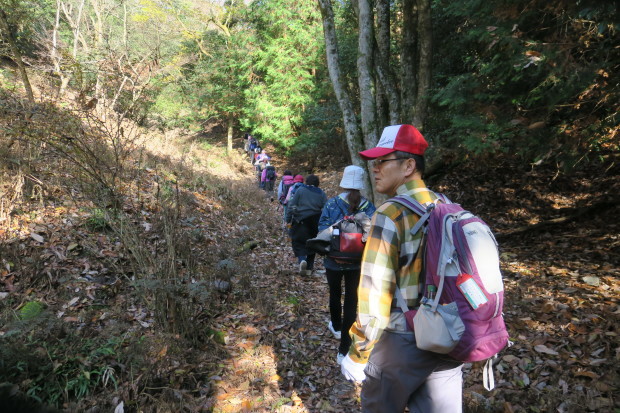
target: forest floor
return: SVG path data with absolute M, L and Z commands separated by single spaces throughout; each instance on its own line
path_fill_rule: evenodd
M 119 216 L 111 214 L 107 205 L 97 204 L 88 179 L 101 184 L 96 174 L 86 177 L 55 147 L 76 149 L 76 138 L 43 143 L 22 138 L 36 120 L 43 137 L 54 136 L 53 126 L 69 129 L 57 109 L 37 112 L 35 117 L 20 116 L 10 96 L 0 98 L 0 130 L 15 133 L 17 143 L 0 140 L 0 190 L 3 196 L 0 211 L 0 381 L 8 381 L 30 396 L 70 412 L 359 412 L 359 388 L 344 380 L 336 361 L 337 342 L 328 331 L 327 287 L 320 263 L 313 276 L 299 277 L 278 205 L 256 187 L 249 162 L 237 152 L 225 156 L 220 143 L 169 131 L 158 137 L 149 136 L 150 148 L 128 159 L 128 179 L 118 186 L 124 197 Z M 482 217 L 495 231 L 499 241 L 505 285 L 505 318 L 513 345 L 501 352 L 495 367 L 496 389 L 485 392 L 479 366 L 465 365 L 465 412 L 617 412 L 620 408 L 619 384 L 620 254 L 620 156 L 607 154 L 567 172 L 554 163 L 524 164 L 511 156 L 495 156 L 466 163 L 428 179 L 428 185 Z M 330 197 L 337 195 L 341 168 L 326 168 L 318 173 L 322 187 Z M 95 165 L 109 158 L 84 158 Z M 305 173 L 308 167 L 297 163 L 293 170 Z M 83 145 L 100 142 L 96 134 Z M 82 125 L 75 136 L 85 140 Z M 173 152 L 175 140 L 184 147 Z

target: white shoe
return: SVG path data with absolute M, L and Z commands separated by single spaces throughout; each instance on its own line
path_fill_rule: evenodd
M 338 353 L 337 358 L 337 364 L 340 365 L 341 365 L 343 360 L 345 356 L 344 354 Z
M 311 276 L 313 274 L 313 270 L 306 270 L 305 273 L 306 276 Z
M 333 327 L 331 320 L 328 325 L 328 328 L 332 334 L 333 334 L 336 339 L 340 340 L 341 338 L 341 331 L 336 331 Z
M 302 276 L 306 275 L 307 262 L 304 260 L 302 260 L 299 264 L 299 274 Z

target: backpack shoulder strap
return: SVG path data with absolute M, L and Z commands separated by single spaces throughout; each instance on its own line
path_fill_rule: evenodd
M 436 193 L 425 188 L 418 188 L 412 192 L 415 193 L 426 191 L 433 193 L 437 199 L 432 203 L 425 206 L 409 195 L 405 194 L 398 195 L 388 200 L 391 201 L 396 202 L 408 208 L 421 217 L 411 231 L 411 234 L 415 235 L 426 222 L 430 216 L 430 214 L 435 207 L 437 202 L 440 202 L 448 204 L 452 204 L 452 201 L 448 197 L 441 193 Z
M 397 304 L 400 308 L 402 310 L 403 314 L 409 311 L 409 309 L 404 298 L 400 289 L 399 285 L 396 285 L 396 287 L 394 295 L 397 301 Z
M 418 215 L 422 216 L 427 212 L 425 207 L 419 202 L 410 196 L 405 194 L 401 194 L 389 199 L 389 200 L 385 202 L 395 202 L 406 207 L 410 210 Z
M 414 235 L 419 231 L 429 218 L 431 213 L 435 206 L 433 202 L 426 207 L 410 196 L 408 195 L 399 195 L 394 197 L 389 200 L 404 206 L 421 217 L 411 230 L 411 234 Z

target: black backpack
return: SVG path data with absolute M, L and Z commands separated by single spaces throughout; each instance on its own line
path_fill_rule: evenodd
M 275 167 L 270 165 L 266 167 L 266 179 L 267 181 L 271 181 L 275 180 L 276 176 L 276 172 Z

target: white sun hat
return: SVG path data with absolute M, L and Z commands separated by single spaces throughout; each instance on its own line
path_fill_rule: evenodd
M 364 176 L 365 172 L 363 168 L 354 165 L 350 165 L 345 168 L 340 184 L 340 187 L 347 189 L 351 189 L 364 190 L 365 186 L 364 181 Z

